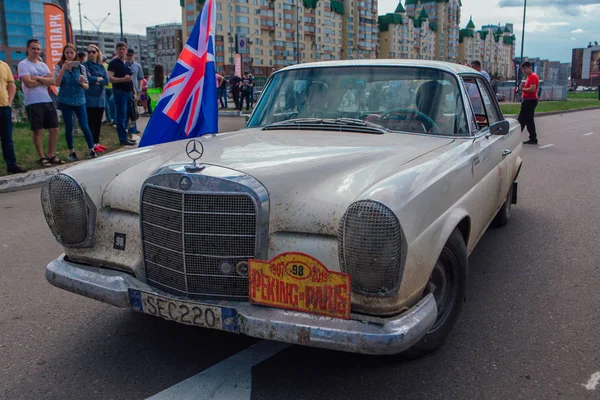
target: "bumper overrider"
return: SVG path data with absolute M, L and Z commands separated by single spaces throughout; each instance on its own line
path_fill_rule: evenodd
M 361 321 L 359 315 L 353 315 L 351 320 L 339 319 L 255 305 L 245 302 L 228 301 L 226 307 L 236 311 L 235 315 L 239 333 L 258 338 L 349 352 L 378 355 L 396 354 L 406 350 L 418 342 L 432 326 L 437 316 L 437 308 L 433 295 L 429 294 L 410 309 L 400 315 L 384 319 L 377 319 L 377 323 Z M 47 266 L 46 273 L 47 280 L 56 287 L 122 308 L 135 308 L 130 299 L 130 290 L 136 290 L 180 301 L 185 300 L 156 289 L 126 273 L 107 269 L 87 266 L 67 261 L 62 255 Z M 222 306 L 223 302 L 203 301 L 198 304 Z

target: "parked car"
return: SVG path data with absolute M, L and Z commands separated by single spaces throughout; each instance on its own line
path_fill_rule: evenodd
M 55 286 L 118 307 L 131 309 L 181 323 L 296 344 L 367 354 L 424 354 L 440 346 L 454 326 L 465 299 L 469 269 L 468 257 L 490 225 L 502 226 L 509 221 L 517 190 L 516 182 L 522 164 L 519 122 L 504 118 L 488 80 L 470 68 L 443 62 L 395 60 L 355 60 L 300 64 L 277 71 L 269 79 L 245 129 L 137 149 L 79 164 L 49 178 L 40 194 L 46 220 L 57 241 L 64 246 L 64 253 L 47 266 L 46 279 Z

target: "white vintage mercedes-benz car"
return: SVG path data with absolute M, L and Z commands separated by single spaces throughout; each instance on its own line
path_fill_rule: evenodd
M 182 323 L 291 343 L 367 354 L 426 353 L 440 345 L 455 323 L 465 297 L 469 256 L 489 225 L 505 225 L 516 200 L 516 180 L 522 164 L 519 123 L 504 119 L 489 83 L 480 73 L 460 65 L 438 62 L 389 60 L 359 60 L 302 64 L 283 69 L 270 77 L 251 116 L 242 130 L 122 152 L 78 165 L 50 178 L 42 188 L 42 207 L 51 231 L 64 248 L 64 254 L 47 265 L 46 276 L 51 285 L 100 301 Z

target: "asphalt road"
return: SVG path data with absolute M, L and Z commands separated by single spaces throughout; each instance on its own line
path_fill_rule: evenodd
M 600 143 L 599 110 L 538 119 L 540 146 L 524 148 L 525 163 L 519 181 L 519 204 L 513 208 L 512 220 L 506 227 L 488 231 L 470 258 L 470 277 L 467 302 L 456 326 L 445 345 L 434 354 L 414 361 L 402 361 L 392 357 L 371 357 L 292 346 L 252 368 L 252 399 L 371 399 L 600 399 L 600 385 L 593 391 L 583 387 L 600 368 L 600 222 Z M 204 370 L 256 342 L 242 336 L 187 327 L 106 305 L 51 287 L 43 277 L 46 264 L 61 253 L 61 248 L 53 239 L 41 213 L 38 189 L 0 194 L 0 399 L 129 399 L 146 398 Z M 194 397 L 205 398 L 204 392 Z

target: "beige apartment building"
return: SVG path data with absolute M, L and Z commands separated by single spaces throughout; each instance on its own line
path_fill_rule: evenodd
M 490 76 L 499 78 L 505 80 L 511 80 L 515 78 L 514 66 L 516 37 L 513 33 L 513 24 L 507 24 L 503 27 L 495 25 L 487 25 L 482 27 L 482 29 L 477 31 L 474 22 L 470 20 L 466 28 L 460 30 L 459 39 L 459 59 L 461 63 L 469 64 L 473 61 L 478 60 L 482 63 L 482 68 L 488 72 Z
M 233 71 L 236 53 L 241 54 L 242 68 L 256 75 L 268 76 L 273 68 L 279 68 L 303 62 L 326 60 L 377 58 L 377 0 L 261 0 L 223 1 L 219 0 L 216 4 L 217 9 L 216 24 L 216 43 L 215 56 L 218 70 L 230 75 Z M 203 6 L 198 0 L 183 0 L 183 41 L 187 39 Z

